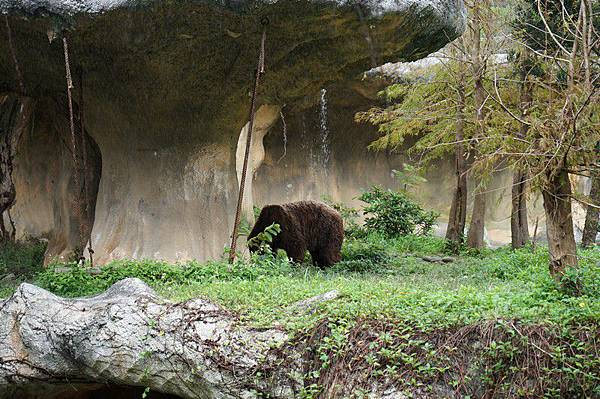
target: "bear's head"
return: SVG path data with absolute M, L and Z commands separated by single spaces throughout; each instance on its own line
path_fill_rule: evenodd
M 286 217 L 286 210 L 280 205 L 268 205 L 263 207 L 259 216 L 252 230 L 247 238 L 249 251 L 254 252 L 259 249 L 259 243 L 252 240 L 255 237 L 264 231 L 269 226 L 275 223 L 282 225 Z

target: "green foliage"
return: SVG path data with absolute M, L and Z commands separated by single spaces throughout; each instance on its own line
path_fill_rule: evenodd
M 364 208 L 363 213 L 368 216 L 365 221 L 365 228 L 369 231 L 381 232 L 389 237 L 394 237 L 411 234 L 426 235 L 430 233 L 438 216 L 435 212 L 423 210 L 420 205 L 413 200 L 404 192 L 398 191 L 386 190 L 375 185 L 371 190 L 363 193 L 359 199 L 369 205 Z
M 455 118 L 453 118 L 452 101 L 456 96 L 456 88 L 453 81 L 458 75 L 458 65 L 447 65 L 443 67 L 432 66 L 427 72 L 428 76 L 425 80 L 412 77 L 401 83 L 391 85 L 381 92 L 380 96 L 385 104 L 386 108 L 376 107 L 356 114 L 355 121 L 367 123 L 378 126 L 379 132 L 382 136 L 369 145 L 369 149 L 377 151 L 388 151 L 397 152 L 408 150 L 409 155 L 416 154 L 420 155 L 421 162 L 425 165 L 446 155 L 453 150 L 453 145 L 439 145 L 455 141 Z M 469 137 L 471 126 L 466 125 L 465 137 Z
M 338 271 L 360 272 L 373 271 L 388 265 L 390 261 L 390 256 L 383 244 L 364 240 L 359 240 L 350 238 L 345 240 L 342 249 L 342 260 L 333 266 L 333 270 Z
M 248 248 L 255 248 L 257 253 L 264 254 L 270 254 L 272 250 L 270 245 L 272 244 L 274 238 L 281 232 L 281 228 L 279 224 L 273 223 L 265 228 L 264 230 L 254 237 L 247 241 Z
M 343 258 L 339 265 L 324 271 L 309 265 L 293 265 L 286 257 L 267 254 L 254 254 L 248 259 L 239 258 L 232 266 L 225 261 L 193 262 L 174 264 L 158 261 L 116 261 L 104 266 L 96 275 L 86 268 L 72 265 L 67 272 L 57 271 L 53 265 L 33 277 L 31 281 L 59 295 L 70 297 L 97 294 L 125 277 L 138 277 L 171 299 L 184 299 L 204 295 L 241 314 L 243 318 L 259 325 L 267 325 L 276 320 L 292 329 L 310 325 L 322 317 L 355 319 L 358 315 L 409 321 L 423 328 L 470 323 L 496 317 L 512 317 L 527 321 L 558 323 L 600 321 L 600 249 L 594 248 L 580 251 L 579 279 L 582 287 L 582 296 L 574 298 L 559 290 L 547 272 L 547 249 L 539 245 L 533 253 L 530 247 L 514 251 L 508 248 L 480 252 L 477 256 L 460 256 L 454 263 L 440 264 L 424 262 L 419 256 L 443 253 L 444 240 L 436 237 L 414 235 L 389 238 L 380 233 L 371 233 L 360 239 L 348 239 L 343 246 Z M 291 316 L 282 310 L 289 304 L 334 289 L 343 293 L 340 299 L 323 305 L 313 315 Z
M 10 241 L 0 241 L 0 274 L 5 274 L 12 273 L 18 276 L 24 275 L 29 276 L 35 273 L 41 269 L 43 265 L 44 255 L 46 248 L 46 243 L 42 241 L 31 238 L 14 242 Z
M 409 164 L 403 163 L 403 170 L 392 170 L 393 175 L 399 182 L 402 186 L 402 190 L 406 191 L 410 188 L 414 188 L 421 184 L 428 182 L 421 174 L 420 170 Z
M 242 237 L 247 236 L 249 235 L 252 229 L 252 225 L 251 222 L 244 218 L 240 220 L 240 223 L 238 233 L 238 237 Z
M 389 247 L 393 248 L 395 252 L 402 254 L 424 255 L 441 254 L 445 251 L 445 241 L 443 238 L 431 235 L 416 235 L 414 234 L 396 237 L 392 239 L 380 234 L 372 234 L 367 237 L 368 241 L 378 241 Z
M 136 261 L 128 260 L 116 261 L 104 266 L 98 274 L 92 274 L 88 268 L 74 264 L 70 265 L 67 271 L 56 271 L 56 266 L 51 266 L 37 275 L 34 282 L 39 285 L 59 295 L 70 297 L 84 296 L 102 292 L 116 282 L 125 278 L 134 277 L 139 278 L 153 287 L 175 285 L 183 285 L 195 282 L 206 282 L 241 280 L 246 281 L 252 281 L 270 276 L 283 274 L 291 271 L 291 265 L 286 256 L 273 257 L 269 254 L 257 254 L 251 256 L 249 261 L 237 259 L 231 266 L 225 260 L 202 263 L 193 261 L 185 264 L 175 264 L 159 261 Z
M 309 372 L 304 376 L 307 386 L 318 387 L 319 397 L 337 397 L 366 398 L 375 381 L 385 388 L 389 383 L 408 397 L 421 397 L 423 392 L 430 392 L 433 397 L 446 397 L 436 387 L 448 384 L 456 392 L 462 392 L 460 397 L 585 398 L 597 397 L 600 378 L 600 360 L 597 355 L 598 323 L 587 326 L 571 325 L 556 329 L 551 326 L 526 324 L 507 319 L 499 319 L 475 323 L 467 326 L 445 327 L 424 331 L 409 323 L 377 319 L 358 318 L 353 320 L 327 320 L 308 330 L 301 339 L 317 337 L 317 342 L 308 348 Z

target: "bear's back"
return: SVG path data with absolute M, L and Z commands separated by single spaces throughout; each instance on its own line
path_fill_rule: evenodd
M 280 206 L 297 221 L 296 225 L 300 227 L 301 232 L 305 235 L 308 241 L 313 241 L 309 238 L 320 237 L 321 233 L 326 231 L 335 232 L 339 230 L 343 231 L 343 222 L 340 213 L 323 202 L 311 200 L 300 201 L 282 204 Z

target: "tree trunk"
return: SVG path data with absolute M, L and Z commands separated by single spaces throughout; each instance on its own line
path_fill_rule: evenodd
M 470 224 L 467 239 L 467 244 L 469 248 L 480 249 L 485 247 L 484 235 L 485 225 L 485 218 L 487 195 L 484 191 L 484 187 L 480 189 L 474 196 L 474 202 Z
M 529 235 L 527 215 L 527 196 L 526 198 L 528 172 L 518 169 L 514 173 L 513 177 L 512 194 L 511 231 L 512 248 L 515 249 L 525 246 L 529 241 Z M 521 83 L 520 90 L 520 111 L 522 120 L 527 120 L 532 101 L 532 85 L 529 80 L 530 60 L 530 56 L 527 50 L 523 50 L 521 59 L 520 72 Z M 530 127 L 525 123 L 521 123 L 517 136 L 524 139 Z
M 571 185 L 567 171 L 563 167 L 554 174 L 548 177 L 548 181 L 546 186 L 543 190 L 543 199 L 546 219 L 547 235 L 550 257 L 549 269 L 552 276 L 557 282 L 561 283 L 562 278 L 569 267 L 577 267 L 577 249 L 574 235 L 571 204 Z
M 514 249 L 521 248 L 529 242 L 529 232 L 527 216 L 526 187 L 527 189 L 527 173 L 517 170 L 513 175 L 512 196 L 511 230 L 512 248 Z
M 445 238 L 449 243 L 454 251 L 458 250 L 464 239 L 464 232 L 466 221 L 467 198 L 468 194 L 467 188 L 466 165 L 464 146 L 462 142 L 464 138 L 464 121 L 465 89 L 463 85 L 459 83 L 458 92 L 457 117 L 455 159 L 455 170 L 456 184 L 450 210 L 448 225 Z
M 478 135 L 482 137 L 485 136 L 484 127 L 484 108 L 486 95 L 483 85 L 483 78 L 485 67 L 485 63 L 482 59 L 481 54 L 481 19 L 479 9 L 479 5 L 476 1 L 473 8 L 472 28 L 473 36 L 473 46 L 472 59 L 474 83 L 475 116 L 477 127 Z M 474 206 L 468 233 L 467 244 L 470 248 L 474 248 L 479 249 L 485 247 L 484 237 L 486 205 L 486 195 L 483 188 L 481 187 L 474 197 Z
M 594 206 L 588 206 L 587 209 L 584 229 L 582 239 L 582 247 L 589 247 L 595 244 L 599 226 L 599 209 L 596 207 L 600 206 L 600 175 L 596 174 L 591 177 L 592 183 L 590 194 L 590 199 Z
M 91 298 L 63 299 L 33 285 L 22 284 L 10 298 L 4 301 L 0 310 L 0 398 L 30 397 L 59 398 L 85 397 L 84 393 L 100 384 L 149 387 L 151 391 L 176 395 L 181 398 L 251 398 L 256 397 L 293 398 L 301 386 L 302 367 L 300 354 L 290 351 L 290 358 L 283 358 L 277 347 L 287 344 L 288 336 L 278 329 L 257 330 L 241 325 L 236 316 L 203 298 L 180 303 L 172 303 L 156 296 L 152 289 L 137 279 L 126 279 L 117 283 L 104 293 Z

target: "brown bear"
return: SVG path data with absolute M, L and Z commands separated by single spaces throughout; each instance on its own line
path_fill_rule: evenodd
M 250 240 L 255 237 L 271 224 L 276 223 L 280 225 L 282 231 L 273 240 L 270 246 L 273 250 L 284 249 L 289 257 L 296 262 L 303 262 L 307 249 L 311 255 L 314 264 L 321 267 L 330 267 L 341 259 L 341 248 L 344 237 L 343 221 L 341 215 L 335 210 L 322 202 L 312 201 L 299 201 L 278 205 L 268 205 L 263 208 L 248 238 Z M 258 249 L 250 244 L 249 248 L 252 253 Z

